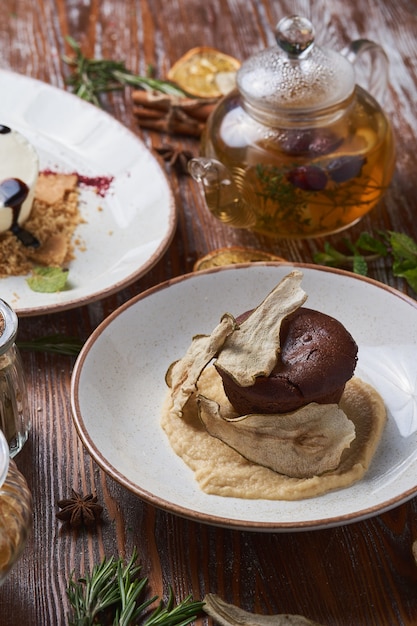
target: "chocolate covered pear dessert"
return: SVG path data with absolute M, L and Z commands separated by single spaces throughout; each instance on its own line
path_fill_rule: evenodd
M 193 471 L 201 488 L 208 493 L 236 497 L 292 500 L 315 496 L 350 485 L 363 477 L 373 458 L 385 425 L 386 413 L 382 399 L 372 387 L 354 376 L 358 348 L 352 336 L 339 321 L 323 313 L 302 307 L 308 297 L 301 287 L 302 273 L 294 270 L 278 284 L 257 308 L 237 317 L 225 313 L 211 335 L 196 335 L 184 357 L 170 366 L 166 379 L 170 389 L 163 408 L 162 425 L 174 450 Z
M 258 376 L 253 385 L 241 386 L 221 368 L 220 363 L 216 364 L 216 368 L 222 378 L 224 390 L 231 403 L 239 414 L 258 413 L 284 413 L 294 411 L 311 402 L 326 404 L 339 402 L 347 382 L 353 375 L 357 360 L 357 346 L 353 338 L 339 321 L 323 313 L 302 307 L 291 314 L 282 321 L 280 332 L 280 357 L 269 376 Z M 239 327 L 250 314 L 244 314 L 236 319 Z

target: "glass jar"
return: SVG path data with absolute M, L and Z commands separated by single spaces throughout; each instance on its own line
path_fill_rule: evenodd
M 11 458 L 15 457 L 22 448 L 27 439 L 30 428 L 30 416 L 25 378 L 19 351 L 15 344 L 18 326 L 18 319 L 16 314 L 6 302 L 0 299 L 0 428 L 3 432 L 8 444 Z
M 10 570 L 21 554 L 32 526 L 32 496 L 25 479 L 18 469 L 10 456 L 8 443 L 2 431 L 0 431 L 0 586 L 3 582 Z

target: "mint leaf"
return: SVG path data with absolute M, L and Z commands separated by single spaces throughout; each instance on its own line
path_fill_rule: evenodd
M 360 254 L 356 253 L 353 258 L 353 272 L 358 274 L 361 275 L 366 276 L 368 273 L 368 265 L 364 257 Z
M 417 244 L 412 238 L 408 236 L 403 233 L 399 233 L 390 231 L 389 236 L 389 241 L 392 249 L 392 253 L 395 259 L 404 259 L 410 261 L 412 264 L 417 266 Z
M 328 242 L 324 242 L 324 252 L 318 252 L 314 254 L 314 262 L 323 265 L 333 267 L 338 267 L 346 265 L 348 261 L 346 255 L 338 251 L 332 246 Z
M 388 252 L 387 245 L 382 241 L 376 238 L 367 232 L 361 233 L 356 242 L 356 248 L 382 256 L 387 256 Z
M 343 246 L 348 249 L 350 253 L 346 254 L 338 251 L 326 241 L 323 251 L 315 253 L 313 257 L 314 262 L 323 265 L 334 267 L 350 267 L 356 274 L 367 275 L 369 263 L 379 258 L 385 258 L 391 269 L 393 276 L 404 279 L 417 294 L 417 241 L 403 233 L 392 231 L 379 231 L 377 237 L 363 231 L 355 241 L 344 239 Z
M 69 271 L 58 267 L 38 267 L 33 270 L 32 276 L 26 279 L 26 281 L 31 289 L 36 292 L 47 293 L 53 293 L 61 291 L 65 288 Z
M 396 270 L 394 271 L 394 275 L 401 278 L 404 278 L 412 289 L 416 292 L 417 292 L 417 267 L 412 267 L 414 268 L 407 269 L 400 271 L 401 270 Z

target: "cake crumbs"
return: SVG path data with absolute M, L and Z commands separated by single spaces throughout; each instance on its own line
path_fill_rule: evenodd
M 72 241 L 73 234 L 77 226 L 85 221 L 80 214 L 78 204 L 79 197 L 78 184 L 78 176 L 74 174 L 61 174 L 47 171 L 39 173 L 32 210 L 23 227 L 39 240 L 41 246 L 37 249 L 26 247 L 9 231 L 0 234 L 0 277 L 26 275 L 38 265 L 53 266 L 63 266 L 74 259 L 74 245 Z

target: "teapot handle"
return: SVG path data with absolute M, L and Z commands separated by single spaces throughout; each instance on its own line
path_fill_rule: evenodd
M 389 62 L 387 54 L 380 45 L 367 39 L 358 39 L 353 41 L 341 51 L 342 53 L 354 66 L 359 60 L 361 64 L 361 71 L 358 77 L 358 83 L 370 92 L 373 97 L 381 104 L 384 99 L 388 84 Z M 363 75 L 363 80 L 360 79 Z M 367 52 L 369 56 L 367 59 Z

